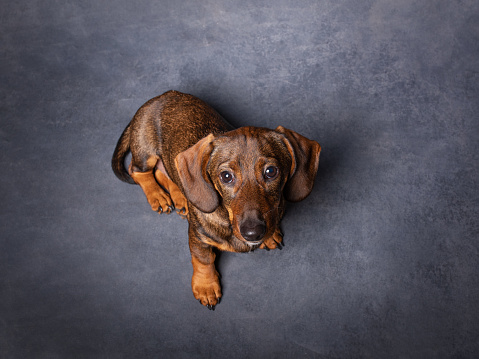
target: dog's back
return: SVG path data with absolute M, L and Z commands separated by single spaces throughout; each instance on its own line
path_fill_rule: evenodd
M 204 137 L 211 133 L 217 135 L 235 129 L 230 125 L 216 111 L 203 101 L 194 96 L 176 91 L 169 91 L 150 100 L 140 107 L 122 134 L 115 149 L 112 159 L 112 167 L 115 174 L 120 180 L 130 183 L 135 183 L 124 166 L 124 162 L 128 152 L 132 153 L 132 164 L 146 171 L 148 159 L 154 156 L 160 157 L 166 170 L 171 177 L 177 177 L 174 161 L 176 155 L 192 146 Z
M 218 135 L 234 129 L 228 122 L 211 107 L 203 101 L 191 95 L 175 91 L 169 91 L 158 98 L 161 102 L 160 113 L 156 108 L 153 114 L 159 116 L 157 122 L 159 134 L 159 149 L 164 165 L 171 177 L 176 170 L 174 160 L 177 155 L 194 145 L 201 139 L 210 134 Z

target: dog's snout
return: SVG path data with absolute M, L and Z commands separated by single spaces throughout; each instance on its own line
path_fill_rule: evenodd
M 245 240 L 252 242 L 258 241 L 262 239 L 266 231 L 266 226 L 264 222 L 257 220 L 247 219 L 241 224 L 240 229 L 241 234 Z

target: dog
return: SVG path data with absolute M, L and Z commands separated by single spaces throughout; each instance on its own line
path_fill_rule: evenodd
M 120 137 L 112 158 L 112 168 L 116 176 L 124 182 L 140 185 L 152 210 L 162 213 L 176 212 L 187 219 L 189 224 L 188 232 L 193 271 L 191 284 L 194 297 L 209 309 L 214 310 L 222 295 L 218 272 L 215 267 L 215 248 L 222 251 L 249 252 L 258 248 L 269 250 L 282 247 L 283 238 L 280 222 L 284 214 L 285 200 L 295 202 L 303 200 L 312 190 L 318 168 L 321 146 L 316 142 L 281 126 L 273 130 L 257 127 L 242 127 L 235 129 L 207 104 L 194 96 L 175 91 L 169 91 L 146 102 L 137 112 Z M 127 153 L 131 153 L 131 164 L 126 168 L 125 161 Z

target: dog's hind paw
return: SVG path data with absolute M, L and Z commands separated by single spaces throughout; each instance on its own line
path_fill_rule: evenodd
M 180 208 L 182 209 L 177 209 L 176 212 L 178 215 L 184 219 L 188 218 L 187 217 L 188 211 L 186 208 Z
M 167 193 L 160 193 L 159 191 L 155 193 L 149 193 L 147 197 L 147 199 L 153 211 L 160 213 L 166 213 L 168 214 L 172 212 L 175 208 L 173 203 L 170 197 Z
M 172 199 L 177 210 L 176 209 L 177 214 L 178 214 L 183 217 L 186 218 L 186 217 L 188 213 L 188 204 L 186 198 L 178 191 L 177 191 L 170 193 Z

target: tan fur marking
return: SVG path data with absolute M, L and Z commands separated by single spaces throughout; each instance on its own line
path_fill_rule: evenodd
M 157 212 L 161 210 L 162 212 L 171 213 L 172 201 L 169 194 L 158 185 L 153 174 L 153 170 L 145 172 L 132 172 L 131 176 L 136 183 L 139 184 L 145 194 L 148 201 L 152 209 Z
M 155 177 L 157 181 L 161 186 L 167 190 L 174 204 L 176 210 L 179 215 L 186 217 L 188 212 L 188 207 L 186 198 L 182 193 L 177 185 L 166 175 L 158 169 L 155 172 Z
M 218 273 L 216 270 L 214 263 L 214 253 L 213 255 L 213 261 L 208 264 L 204 264 L 192 255 L 193 274 L 192 279 L 192 290 L 195 298 L 201 302 L 205 306 L 209 305 L 214 307 L 219 302 L 219 298 L 222 296 Z
M 266 248 L 270 249 L 274 249 L 278 248 L 278 245 L 281 245 L 283 240 L 283 236 L 280 230 L 281 229 L 276 229 L 272 236 L 264 240 L 260 247 L 262 249 L 266 249 Z

